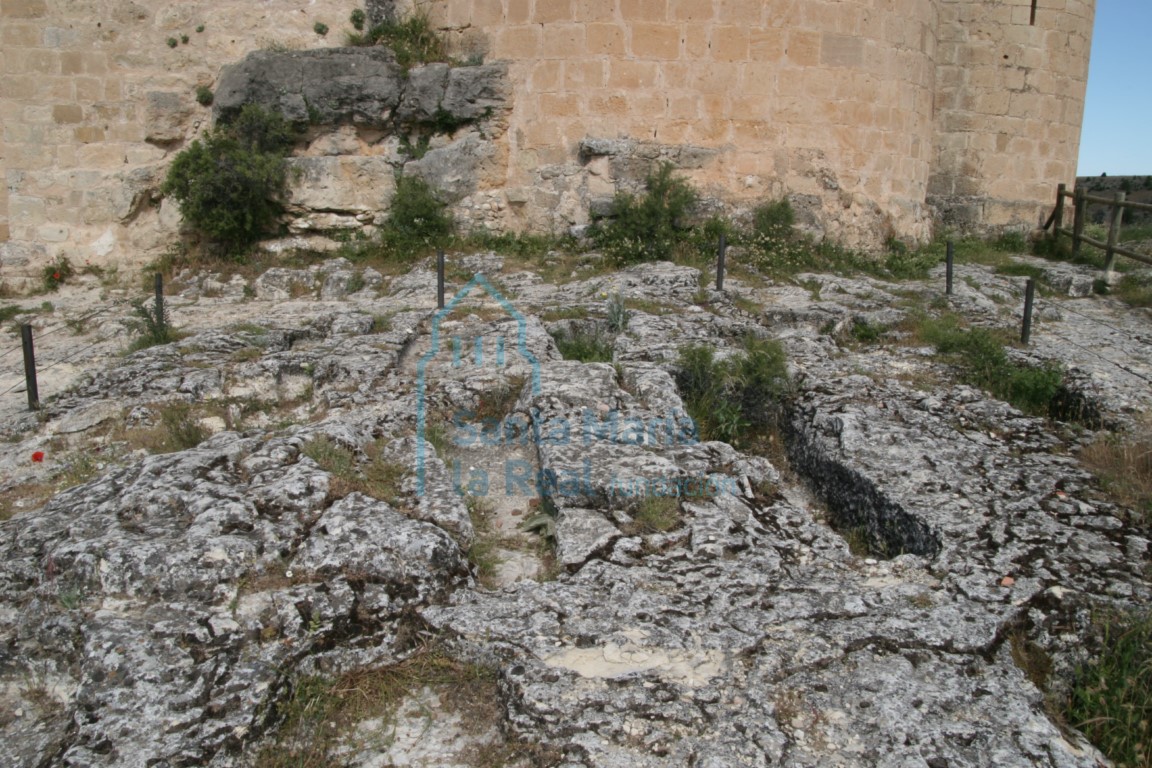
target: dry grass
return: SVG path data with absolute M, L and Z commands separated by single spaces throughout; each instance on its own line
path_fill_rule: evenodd
M 677 527 L 681 521 L 681 512 L 679 500 L 673 496 L 663 496 L 647 495 L 642 499 L 630 525 L 627 526 L 626 534 L 630 536 L 669 532 Z
M 313 677 L 297 680 L 292 696 L 278 706 L 276 713 L 281 725 L 275 739 L 257 754 L 255 768 L 326 768 L 340 763 L 336 748 L 349 737 L 358 723 L 377 718 L 391 724 L 406 696 L 428 688 L 438 702 L 440 711 L 459 715 L 469 734 L 481 736 L 498 725 L 504 719 L 495 670 L 454 659 L 438 648 L 425 648 L 402 663 L 384 668 L 352 673 L 334 680 Z M 513 744 L 475 745 L 462 751 L 457 758 L 476 768 L 492 768 L 527 759 L 537 765 L 554 765 L 559 756 L 535 746 Z
M 1130 511 L 1129 522 L 1145 530 L 1152 528 L 1152 437 L 1148 437 L 1147 424 L 1140 429 L 1138 434 L 1110 435 L 1100 438 L 1079 453 L 1080 461 L 1098 477 L 1104 490 L 1117 502 Z
M 397 507 L 405 506 L 405 498 L 401 491 L 401 483 L 408 468 L 382 459 L 380 443 L 369 444 L 364 450 L 366 461 L 361 461 L 354 451 L 339 444 L 324 435 L 309 442 L 303 449 L 304 455 L 312 459 L 331 476 L 329 494 L 334 499 L 342 498 L 354 492 L 359 492 Z

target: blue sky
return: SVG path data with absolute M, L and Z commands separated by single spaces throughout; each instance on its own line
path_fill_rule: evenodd
M 1149 56 L 1152 45 L 1152 0 L 1097 0 L 1085 113 L 1078 167 L 1078 175 L 1152 175 L 1152 138 L 1148 134 L 1152 123 L 1152 90 L 1149 86 Z

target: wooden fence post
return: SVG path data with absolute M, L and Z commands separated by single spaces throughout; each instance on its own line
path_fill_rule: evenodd
M 1057 241 L 1063 224 L 1064 204 L 1066 189 L 1066 184 L 1060 182 L 1058 189 L 1057 199 L 1053 222 L 1054 226 L 1053 237 Z
M 1110 223 L 1107 242 L 1106 259 L 1104 278 L 1105 282 L 1111 285 L 1114 279 L 1114 269 L 1116 257 L 1115 249 L 1118 244 L 1122 223 L 1126 193 L 1118 190 L 1115 194 L 1114 201 L 1110 210 Z
M 1079 256 L 1086 215 L 1086 193 L 1083 188 L 1078 187 L 1075 191 L 1074 203 L 1075 203 L 1074 217 L 1072 257 Z

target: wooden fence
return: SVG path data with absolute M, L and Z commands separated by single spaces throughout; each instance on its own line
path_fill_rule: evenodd
M 1052 227 L 1054 239 L 1063 235 L 1071 238 L 1073 256 L 1079 255 L 1083 243 L 1106 251 L 1105 280 L 1111 283 L 1117 254 L 1152 266 L 1152 254 L 1143 253 L 1121 246 L 1119 242 L 1124 209 L 1152 211 L 1152 205 L 1127 201 L 1125 192 L 1119 191 L 1111 198 L 1091 195 L 1079 187 L 1073 192 L 1068 191 L 1065 184 L 1059 184 L 1055 209 L 1044 226 L 1045 231 Z M 1109 205 L 1107 241 L 1101 241 L 1084 234 L 1087 207 L 1089 203 Z M 1073 200 L 1073 226 L 1071 230 L 1064 227 L 1066 199 Z

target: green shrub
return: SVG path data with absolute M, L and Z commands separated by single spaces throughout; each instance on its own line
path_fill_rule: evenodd
M 282 196 L 287 177 L 285 154 L 292 141 L 293 131 L 279 114 L 267 112 L 253 105 L 247 105 L 230 122 L 218 126 L 177 155 L 170 168 L 162 190 L 179 201 L 184 218 L 210 241 L 218 245 L 228 254 L 236 255 L 267 232 L 281 211 L 278 200 Z
M 676 380 L 689 415 L 694 419 L 701 438 L 707 440 L 716 439 L 735 444 L 763 439 L 778 422 L 782 408 L 791 392 L 785 351 L 778 341 L 748 337 L 741 353 L 720 361 L 715 359 L 713 348 L 709 346 L 690 346 L 681 350 L 676 375 Z
M 313 29 L 316 34 L 322 36 L 326 36 L 329 30 L 329 26 L 323 23 L 324 22 L 316 21 L 314 25 Z
M 188 44 L 190 38 L 187 34 L 183 34 L 180 36 L 180 40 L 182 44 Z
M 1064 715 L 1069 723 L 1078 728 L 1118 766 L 1133 768 L 1149 768 L 1152 764 L 1152 614 L 1109 617 L 1104 623 L 1102 648 L 1097 658 L 1079 670 L 1076 685 L 1070 696 Z
M 171 48 L 176 48 L 180 42 L 174 37 L 169 37 L 166 41 L 167 45 Z
M 614 199 L 609 220 L 594 222 L 589 234 L 596 246 L 620 263 L 624 264 L 671 259 L 676 248 L 689 240 L 690 227 L 688 218 L 697 203 L 697 195 L 686 180 L 674 176 L 674 167 L 668 163 L 663 163 L 646 179 L 645 194 L 639 197 L 626 193 L 618 193 Z
M 55 292 L 76 273 L 68 257 L 60 256 L 52 263 L 45 266 L 42 272 L 44 291 Z
M 214 97 L 212 90 L 207 85 L 198 85 L 195 92 L 195 97 L 198 103 L 204 106 L 209 106 L 213 103 Z
M 365 34 L 349 33 L 347 41 L 349 45 L 383 45 L 392 49 L 400 66 L 405 69 L 427 63 L 448 61 L 447 49 L 442 39 L 435 30 L 426 14 L 418 13 L 403 20 L 383 23 L 374 27 Z
M 366 21 L 366 15 L 364 9 L 356 8 L 350 13 L 350 22 L 356 31 L 363 31 Z
M 381 230 L 382 243 L 390 257 L 407 260 L 432 247 L 446 243 L 453 232 L 453 221 L 444 204 L 437 197 L 434 190 L 420 177 L 400 177 L 388 216 Z

